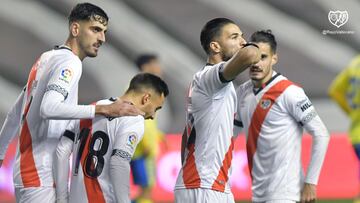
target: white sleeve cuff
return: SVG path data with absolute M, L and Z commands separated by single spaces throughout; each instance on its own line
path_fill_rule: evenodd
M 94 118 L 95 117 L 95 113 L 96 107 L 95 105 L 90 105 L 90 116 L 89 114 L 90 117 L 88 118 Z

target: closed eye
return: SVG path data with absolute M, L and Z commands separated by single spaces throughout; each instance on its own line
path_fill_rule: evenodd
M 155 112 L 161 109 L 163 107 L 159 106 L 161 107 L 157 107 L 155 110 Z
M 237 33 L 235 33 L 231 35 L 231 39 L 237 39 L 239 36 L 239 34 Z
M 92 29 L 91 30 L 96 33 L 103 31 L 103 29 L 99 27 L 95 26 L 90 28 Z M 106 32 L 106 31 L 105 30 L 105 32 Z

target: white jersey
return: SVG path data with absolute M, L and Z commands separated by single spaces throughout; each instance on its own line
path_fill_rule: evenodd
M 253 202 L 260 202 L 274 200 L 289 200 L 300 201 L 300 192 L 304 181 L 304 177 L 301 162 L 301 142 L 303 131 L 303 127 L 313 136 L 314 140 L 312 155 L 312 160 L 308 169 L 308 173 L 305 182 L 315 184 L 317 184 L 320 171 L 326 151 L 329 135 L 324 125 L 315 110 L 312 104 L 302 89 L 281 75 L 274 72 L 272 79 L 261 88 L 255 89 L 251 81 L 246 82 L 237 89 L 238 101 L 238 108 L 235 120 L 235 125 L 243 125 L 247 138 L 247 151 L 249 167 L 252 179 Z
M 101 116 L 97 116 L 93 119 L 81 120 L 80 123 L 76 121 L 72 131 L 73 135 L 68 130 L 63 136 L 73 137 L 74 142 L 72 171 L 70 191 L 69 203 L 92 202 L 100 203 L 103 202 L 116 202 L 110 175 L 110 159 L 113 154 L 116 154 L 130 162 L 132 156 L 139 141 L 142 139 L 144 131 L 144 116 L 128 116 L 116 118 L 108 118 Z M 103 100 L 96 103 L 99 104 L 110 104 L 111 100 Z M 75 134 L 75 140 L 73 136 Z
M 185 159 L 176 181 L 175 190 L 180 189 L 185 189 L 204 188 L 227 193 L 231 193 L 228 182 L 228 178 L 231 171 L 231 165 L 233 146 L 233 120 L 236 107 L 236 93 L 232 82 L 222 82 L 219 74 L 225 62 L 214 65 L 207 65 L 200 71 L 195 74 L 189 90 L 187 109 L 187 142 L 185 152 Z
M 78 99 L 78 82 L 81 76 L 82 70 L 82 65 L 80 59 L 67 48 L 62 47 L 43 53 L 32 67 L 26 86 L 13 107 L 9 112 L 0 134 L 0 159 L 3 159 L 8 146 L 10 142 L 15 135 L 19 135 L 19 140 L 14 168 L 14 183 L 15 187 L 38 187 L 43 186 L 48 187 L 53 187 L 52 166 L 52 156 L 62 133 L 69 122 L 68 120 L 49 120 L 44 118 L 42 107 L 44 105 L 48 105 L 44 111 L 56 110 L 58 106 L 53 104 L 59 104 L 67 109 L 67 112 L 62 111 L 58 113 L 60 117 L 52 116 L 56 119 L 65 119 L 81 117 L 93 118 L 95 110 L 94 106 L 81 106 L 77 105 Z M 72 113 L 68 115 L 62 115 L 68 112 Z M 71 105 L 72 108 L 66 108 Z

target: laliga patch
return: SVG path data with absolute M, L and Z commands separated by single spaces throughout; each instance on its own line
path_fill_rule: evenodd
M 271 100 L 267 99 L 264 99 L 260 101 L 260 106 L 262 109 L 266 109 L 270 107 L 271 105 Z
M 135 133 L 132 133 L 128 135 L 127 140 L 127 146 L 131 147 L 131 149 L 135 149 L 134 148 L 137 142 L 137 137 Z
M 62 69 L 60 75 L 59 79 L 67 83 L 69 83 L 71 80 L 73 76 L 73 73 L 71 69 L 69 68 L 64 68 L 66 69 Z

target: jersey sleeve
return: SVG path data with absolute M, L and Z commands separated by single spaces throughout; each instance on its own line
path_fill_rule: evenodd
M 45 93 L 43 97 L 40 109 L 41 116 L 46 119 L 84 119 L 93 118 L 95 115 L 95 105 L 71 105 L 64 102 L 67 98 L 71 91 L 74 91 L 77 87 L 82 71 L 82 66 L 80 61 L 73 60 L 69 60 L 61 64 L 51 73 L 50 79 L 47 85 Z
M 66 100 L 70 91 L 75 87 L 73 86 L 77 86 L 82 73 L 82 66 L 81 61 L 68 59 L 68 60 L 58 65 L 51 74 L 48 84 L 46 88 L 46 91 L 54 91 L 62 95 L 64 99 L 65 100 Z
M 303 90 L 303 89 L 295 85 L 291 85 L 285 90 L 283 100 L 284 98 L 284 103 L 285 107 L 293 118 L 302 125 L 304 125 L 310 121 L 314 118 L 318 116 L 318 115 L 315 110 L 313 105 Z
M 229 83 L 231 81 L 226 81 L 222 76 L 222 70 L 225 64 L 225 62 L 224 62 L 213 65 L 212 67 L 205 67 L 205 68 L 201 73 L 199 79 L 199 88 L 203 89 L 206 93 L 208 95 L 212 95 L 214 94 Z
M 70 163 L 70 156 L 73 150 L 73 148 L 75 137 L 77 121 L 71 121 L 69 125 L 66 130 L 61 137 L 56 149 L 54 156 L 53 167 L 53 174 L 56 187 L 55 186 L 56 196 L 56 202 L 68 202 L 68 182 Z
M 290 86 L 286 91 L 285 103 L 290 113 L 306 130 L 313 138 L 313 142 L 312 146 L 310 163 L 308 167 L 307 174 L 305 180 L 306 183 L 317 184 L 318 180 L 325 157 L 330 137 L 328 132 L 326 128 L 309 99 L 301 88 L 294 86 Z
M 116 200 L 116 202 L 130 202 L 130 185 L 129 187 L 130 179 L 130 164 L 124 159 L 119 156 L 112 156 L 110 159 L 110 176 L 111 182 L 113 186 L 114 193 Z
M 233 135 L 236 136 L 240 133 L 244 126 L 243 127 L 243 122 L 241 117 L 240 108 L 239 102 L 238 102 L 236 112 L 234 116 L 234 126 Z M 236 90 L 237 97 L 237 101 L 240 101 L 242 99 L 241 96 L 243 91 L 243 87 L 241 86 L 239 86 Z
M 8 113 L 4 123 L 0 132 L 0 160 L 3 160 L 5 156 L 8 147 L 11 141 L 19 132 L 20 124 L 21 120 L 22 108 L 24 101 L 24 99 L 26 90 L 24 87 L 24 89 L 18 97 L 15 103 L 11 109 Z
M 74 143 L 76 135 L 77 134 L 79 133 L 80 121 L 81 120 L 71 120 L 67 126 L 65 131 L 62 136 L 63 137 L 65 137 L 73 141 Z
M 131 159 L 139 142 L 140 142 L 143 136 L 144 132 L 144 118 L 141 116 L 138 116 L 134 117 L 127 117 L 126 120 L 127 118 L 126 124 L 121 125 L 117 127 L 113 148 L 112 156 L 118 156 L 130 162 Z

